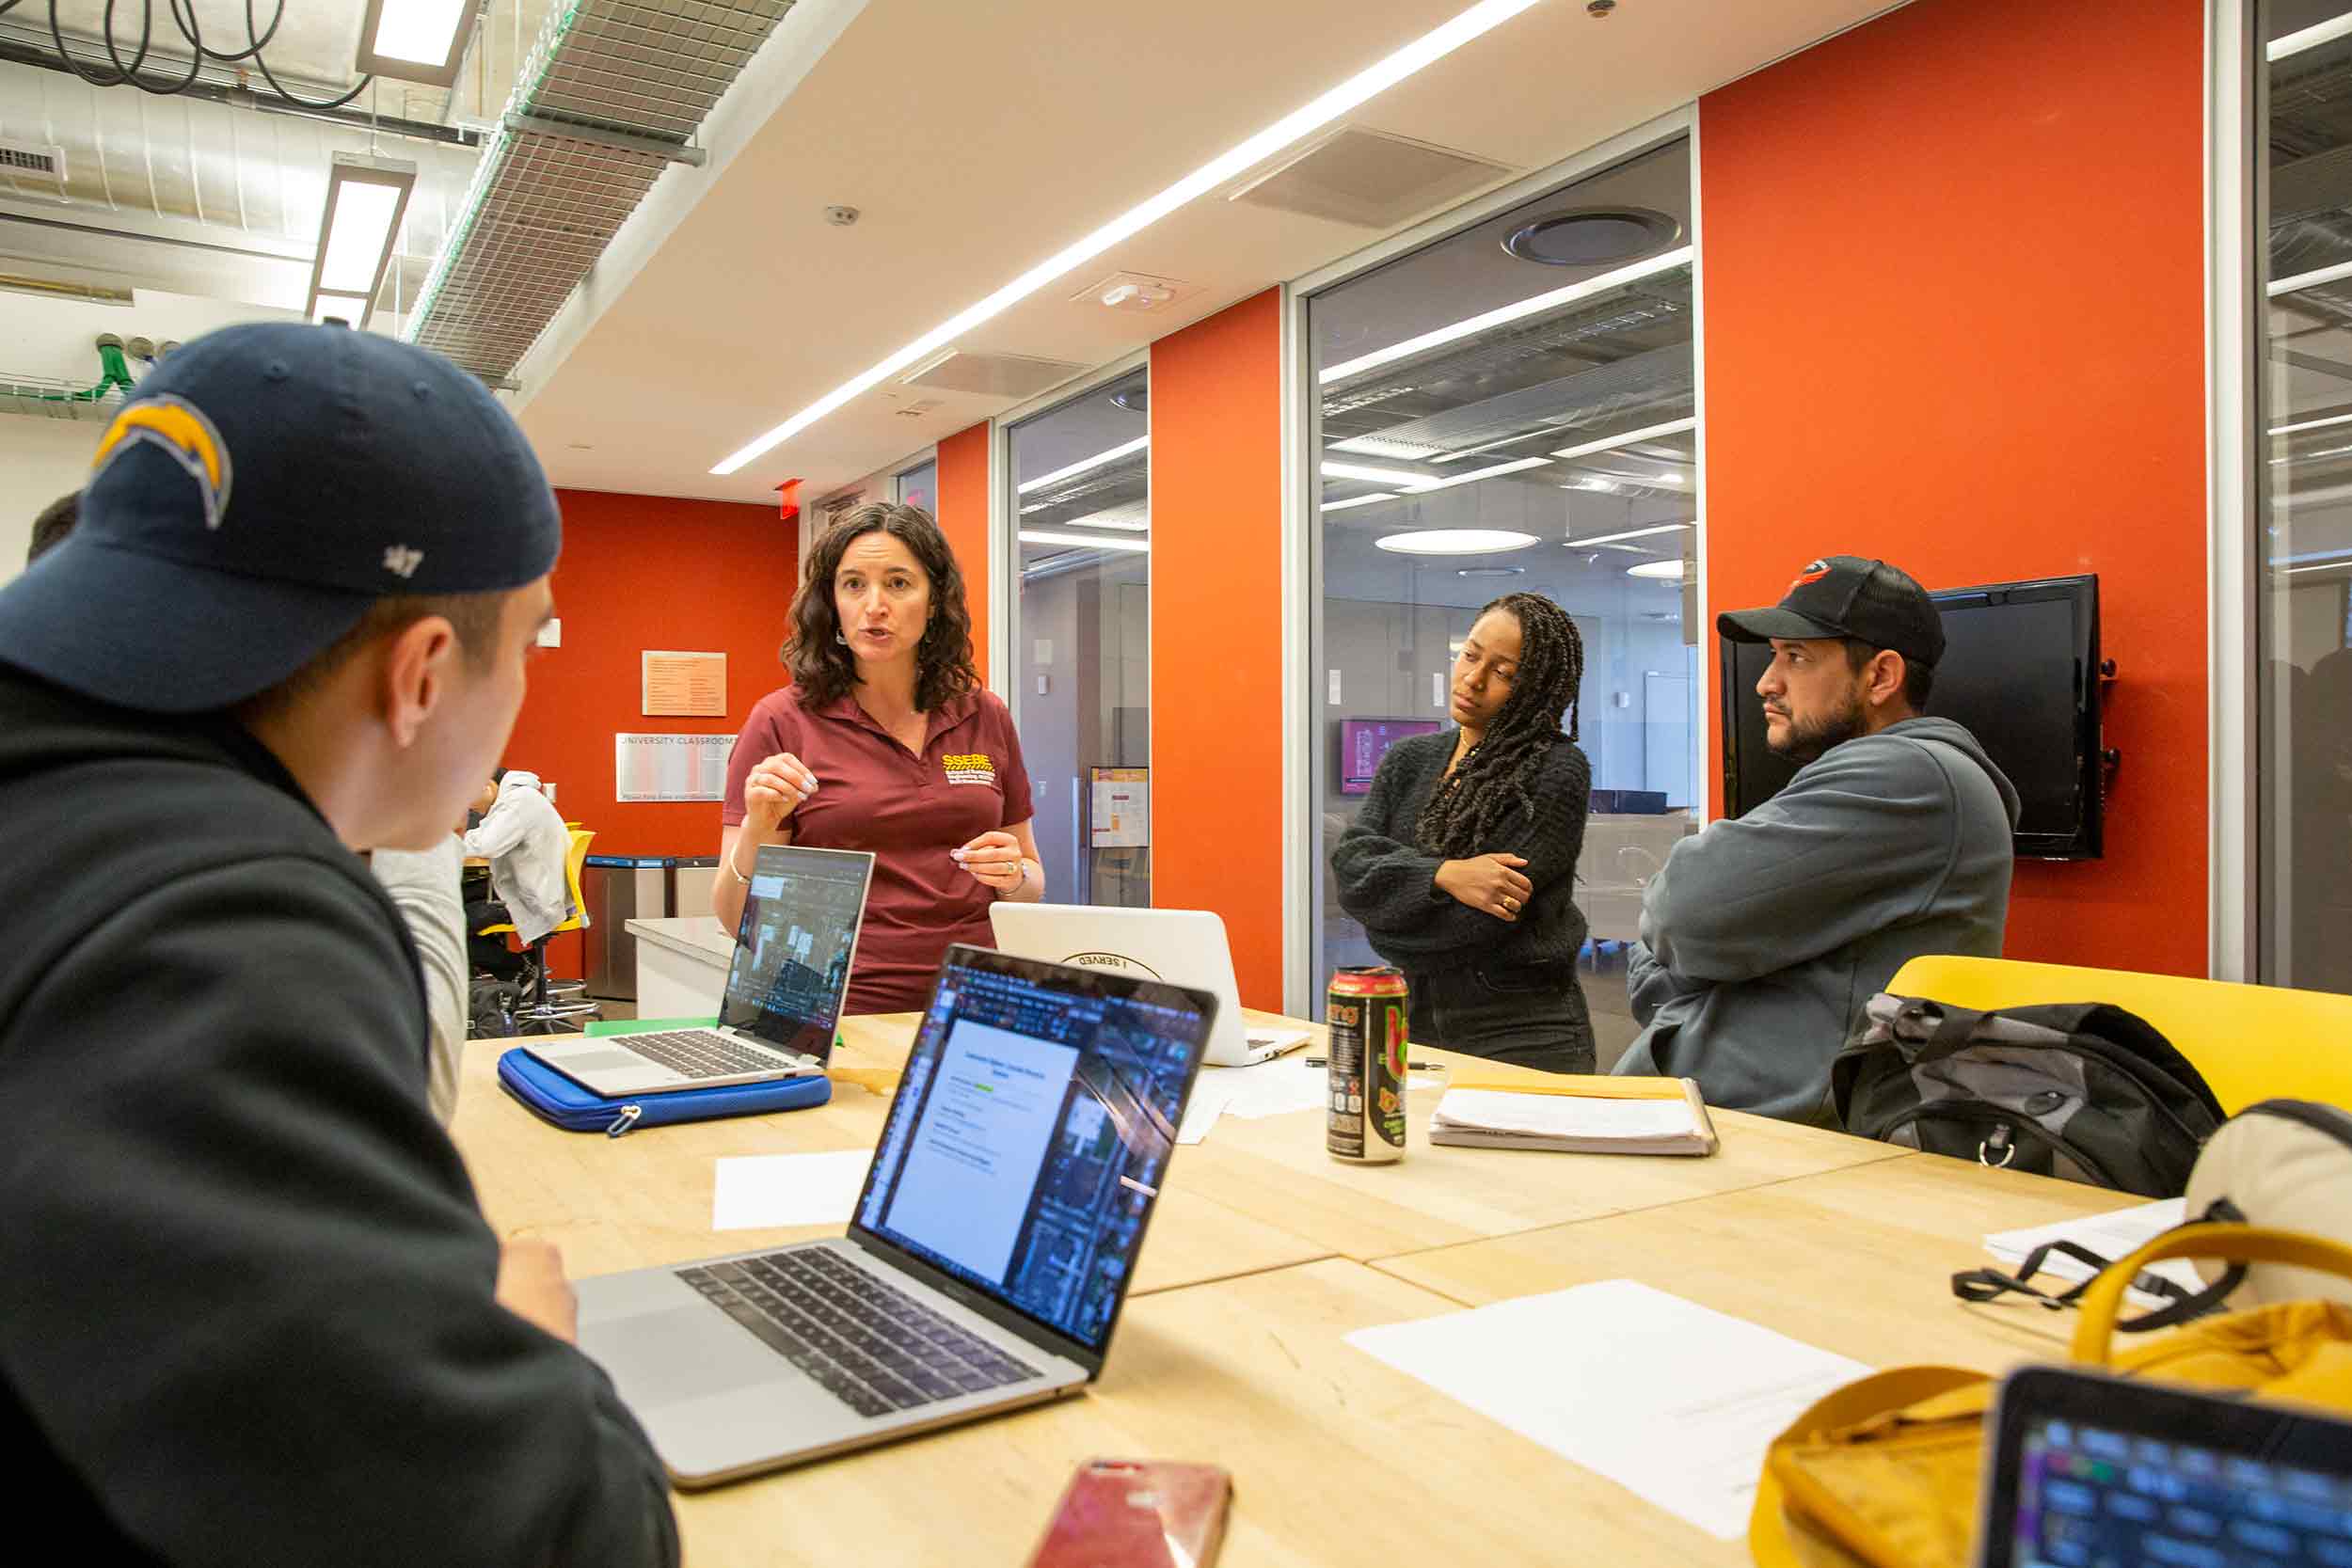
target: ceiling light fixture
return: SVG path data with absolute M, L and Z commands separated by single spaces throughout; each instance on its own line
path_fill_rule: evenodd
M 1148 554 L 1151 547 L 1149 542 L 1072 534 L 1056 531 L 1025 530 L 1018 532 L 1017 537 L 1021 543 L 1057 545 Z
M 479 7 L 474 0 L 370 0 L 365 10 L 356 65 L 359 72 L 449 88 L 455 81 Z
M 2328 43 L 2352 33 L 2352 14 L 2338 16 L 2270 41 L 2265 48 L 2265 62 L 2275 62 Z
M 1363 436 L 1332 442 L 1327 450 L 1402 461 L 1448 460 L 1438 456 L 1441 449 L 1406 441 L 1395 440 L 1384 436 Z
M 1320 509 L 1324 513 L 1359 507 L 1377 502 L 1399 499 L 1393 492 L 1377 492 L 1323 504 Z
M 1151 525 L 1147 517 L 1116 518 L 1105 513 L 1084 517 L 1064 519 L 1056 526 L 1093 529 L 1112 530 L 1130 532 L 1148 532 Z
M 340 318 L 357 329 L 367 325 L 416 180 L 417 166 L 411 162 L 337 152 L 332 161 L 318 247 L 304 311 L 312 323 Z
M 1443 556 L 1497 553 L 1527 547 L 1539 542 L 1535 535 L 1512 531 L 1463 529 L 1413 531 L 1386 536 L 1374 541 L 1377 548 L 1397 553 Z
M 1539 0 L 1483 0 L 1244 141 L 1041 262 L 733 452 L 709 471 L 728 476 L 914 360 L 958 339 L 1041 288 L 1356 108 L 1389 88 L 1536 5 Z
M 1071 478 L 1148 449 L 1150 442 L 1149 436 L 1142 436 L 1088 457 L 1069 466 L 1019 484 L 1017 492 L 1025 494 L 1037 488 Z
M 1694 430 L 1697 422 L 1694 416 L 1629 431 L 1556 451 L 1550 455 L 1565 461 L 1618 449 L 1642 442 Z
M 2283 575 L 2291 575 L 2352 568 L 2352 559 L 2345 559 L 2284 568 Z
M 1531 457 L 1490 467 L 1439 480 L 1426 482 L 1417 486 L 1413 493 L 1422 494 L 1479 482 L 1490 478 L 1548 465 L 1549 460 L 1543 457 Z
M 1696 523 L 1691 521 L 1682 521 L 1587 537 L 1564 540 L 1565 547 L 1576 548 L 1601 546 L 1693 529 Z
M 1318 383 L 1326 384 L 1439 347 L 1463 338 L 1496 328 L 1543 311 L 1557 309 L 1692 263 L 1692 247 L 1683 246 L 1650 259 L 1463 320 L 1326 369 L 1319 373 Z
M 2265 433 L 2272 437 L 2280 437 L 2315 429 L 2333 427 L 2352 422 L 2352 413 L 2296 422 L 2272 428 Z
M 1481 566 L 1457 569 L 1455 576 L 1465 578 L 1506 578 L 1524 575 L 1526 568 L 1519 566 Z M 1451 650 L 1458 653 L 1460 647 L 1456 646 Z
M 1356 480 L 1370 483 L 1393 484 L 1408 490 L 1435 483 L 1430 477 L 1402 470 L 1340 463 L 1326 462 L 1321 467 L 1321 475 L 1327 479 Z
M 1678 559 L 1638 563 L 1627 569 L 1628 577 L 1680 582 L 1687 573 L 1684 562 Z

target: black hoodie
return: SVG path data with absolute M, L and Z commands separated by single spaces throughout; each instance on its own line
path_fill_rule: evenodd
M 492 1300 L 499 1252 L 458 1155 L 427 1107 L 424 1009 L 415 958 L 397 911 L 267 749 L 224 718 L 163 719 L 96 705 L 0 665 L 0 1465 L 71 1560 L 255 1565 L 663 1564 L 678 1556 L 665 1480 L 646 1440 L 592 1362 Z

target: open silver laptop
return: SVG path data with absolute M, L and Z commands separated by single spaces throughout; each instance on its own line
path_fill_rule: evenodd
M 707 1485 L 1072 1393 L 1101 1371 L 1218 1005 L 1207 994 L 1133 976 L 1039 962 L 959 944 L 948 949 L 845 1238 L 578 1281 L 578 1344 L 605 1368 L 679 1485 Z
M 1217 1021 L 1205 1057 L 1212 1066 L 1235 1067 L 1263 1062 L 1308 1042 L 1311 1031 L 1252 1026 L 1242 1016 L 1227 933 L 1220 916 L 1210 911 L 998 902 L 990 911 L 997 948 L 1005 952 L 1090 968 L 1135 974 L 1206 990 L 1218 1000 Z
M 869 852 L 770 845 L 759 849 L 716 1026 L 560 1042 L 525 1041 L 530 1053 L 597 1094 L 614 1098 L 711 1087 L 822 1072 L 829 1059 L 856 948 L 874 858 Z

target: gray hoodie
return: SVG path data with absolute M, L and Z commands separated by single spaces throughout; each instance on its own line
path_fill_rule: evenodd
M 1800 770 L 1782 793 L 1736 820 L 1718 821 L 1677 846 L 1645 891 L 1639 940 L 1629 953 L 1628 982 L 1635 1019 L 1646 1025 L 1615 1070 L 1695 1078 L 1708 1104 L 1791 1119 L 1824 1119 L 1829 1066 L 1866 1003 L 1915 955 L 1999 956 L 2014 860 L 2011 834 L 2020 804 L 2014 788 L 1961 724 L 1919 717 L 1840 744 Z

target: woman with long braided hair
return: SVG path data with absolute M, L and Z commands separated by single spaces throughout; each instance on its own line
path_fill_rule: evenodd
M 1595 1041 L 1575 966 L 1587 928 L 1572 893 L 1590 796 L 1590 766 L 1575 740 L 1583 649 L 1575 624 L 1554 600 L 1517 592 L 1484 606 L 1454 663 L 1450 711 L 1457 729 L 1398 742 L 1383 758 L 1359 816 L 1332 856 L 1342 908 L 1364 926 L 1374 949 L 1408 976 L 1411 1038 L 1421 1043 L 1565 1073 L 1594 1071 Z

